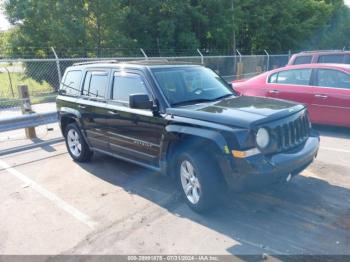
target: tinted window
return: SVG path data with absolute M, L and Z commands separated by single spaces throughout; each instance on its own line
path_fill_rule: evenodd
M 350 54 L 346 55 L 345 56 L 345 62 L 343 63 L 350 64 Z
M 98 71 L 94 72 L 87 72 L 84 83 L 83 91 L 83 95 L 100 98 L 105 98 L 105 93 L 107 88 L 108 82 L 108 73 L 103 71 Z
M 349 88 L 350 90 L 350 75 L 340 71 L 328 69 L 318 69 L 316 80 L 316 84 L 319 86 L 326 87 Z
M 116 73 L 114 76 L 113 82 L 112 99 L 115 100 L 120 101 L 124 103 L 129 103 L 129 96 L 132 94 L 147 94 L 147 92 L 144 81 L 142 79 L 139 75 L 133 74 L 126 74 Z
M 189 104 L 204 101 L 211 101 L 219 99 L 223 97 L 233 95 L 232 91 L 222 79 L 210 69 L 203 67 L 186 67 L 180 68 L 173 67 L 175 68 L 154 68 L 152 71 L 158 83 L 169 102 L 173 105 L 187 103 Z
M 80 94 L 80 83 L 82 75 L 82 72 L 80 71 L 68 71 L 65 78 L 61 85 L 61 90 L 65 90 L 67 95 L 69 95 L 76 96 Z
M 308 85 L 309 83 L 310 78 L 312 69 L 297 69 L 293 70 L 290 70 L 282 71 L 271 76 L 269 80 L 270 83 L 288 84 L 303 85 Z
M 345 55 L 320 55 L 318 61 L 318 63 L 344 63 Z
M 295 59 L 293 64 L 297 65 L 300 64 L 306 64 L 311 63 L 312 57 L 313 56 L 297 56 L 299 57 L 295 57 L 297 58 Z

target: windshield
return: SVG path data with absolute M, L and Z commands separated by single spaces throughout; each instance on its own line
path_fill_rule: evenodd
M 181 67 L 179 68 L 154 68 L 152 71 L 158 83 L 164 94 L 172 106 L 177 105 L 189 104 L 199 102 L 212 101 L 229 96 L 233 95 L 233 91 L 229 87 L 226 82 L 211 70 L 204 67 Z

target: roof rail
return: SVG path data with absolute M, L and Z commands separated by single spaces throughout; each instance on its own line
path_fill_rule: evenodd
M 146 60 L 142 59 L 143 60 L 138 60 L 126 61 L 122 61 L 122 63 L 126 63 L 137 64 L 151 64 L 164 63 L 168 63 L 170 62 L 166 59 L 150 59 Z
M 119 61 L 117 60 L 98 60 L 82 62 L 74 63 L 73 66 L 82 65 L 97 64 L 97 63 L 101 64 L 102 63 L 114 63 L 121 64 L 125 63 L 126 64 L 145 65 L 149 65 L 166 64 L 170 64 L 168 65 L 175 64 L 196 64 L 198 63 L 190 62 L 174 61 L 170 61 L 167 59 L 151 59 L 143 60 L 145 59 L 142 59 L 138 60 L 130 60 L 132 61 L 124 60 Z
M 299 53 L 308 53 L 323 52 L 343 52 L 347 50 L 313 50 L 311 51 L 302 51 Z
M 74 63 L 73 66 L 82 65 L 94 64 L 99 63 L 119 63 L 119 61 L 117 60 L 92 60 L 94 61 L 90 61 L 82 62 Z
M 150 59 L 146 60 L 142 60 L 124 61 L 119 62 L 122 63 L 126 63 L 142 65 L 152 65 L 163 64 L 176 65 L 180 64 L 187 65 L 195 65 L 200 64 L 200 62 L 196 63 L 196 62 L 181 61 L 173 61 L 166 59 Z

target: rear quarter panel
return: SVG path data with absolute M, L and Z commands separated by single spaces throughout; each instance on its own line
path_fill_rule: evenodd
M 243 82 L 233 82 L 232 85 L 233 89 L 239 93 L 241 95 L 254 96 L 258 96 L 265 97 L 266 95 L 266 80 L 270 73 L 264 73 L 262 74 L 247 80 Z

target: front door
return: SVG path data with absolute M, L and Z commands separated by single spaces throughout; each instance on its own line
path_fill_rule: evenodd
M 141 72 L 135 71 L 115 71 L 113 74 L 113 80 L 110 97 L 108 104 L 109 109 L 107 122 L 109 127 L 108 131 L 109 141 L 109 145 L 112 152 L 120 156 L 132 159 L 155 167 L 159 167 L 159 158 L 161 138 L 165 124 L 163 117 L 155 115 L 151 110 L 130 109 L 129 104 L 129 96 L 132 94 L 147 94 L 152 99 L 152 94 L 144 76 Z
M 274 98 L 283 99 L 298 102 L 307 105 L 310 116 L 312 120 L 315 113 L 315 109 L 313 107 L 314 89 L 310 84 L 312 72 L 312 68 L 306 68 L 304 69 L 293 69 L 280 71 L 270 76 L 267 82 L 266 87 L 266 96 Z

